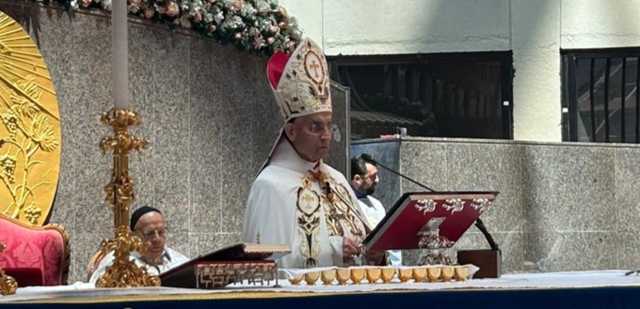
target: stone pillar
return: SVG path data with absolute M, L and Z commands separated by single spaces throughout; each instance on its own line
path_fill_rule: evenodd
M 548 141 L 561 141 L 562 137 L 561 124 L 561 85 L 560 34 L 561 2 L 554 0 L 529 1 L 525 0 L 512 0 L 510 4 L 511 44 L 513 55 L 515 71 L 515 77 L 513 81 L 513 105 L 514 139 L 519 140 Z

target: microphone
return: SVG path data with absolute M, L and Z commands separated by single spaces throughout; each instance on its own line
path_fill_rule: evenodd
M 364 153 L 360 155 L 363 160 L 372 164 L 380 167 L 415 184 L 431 192 L 439 192 L 419 182 L 388 167 L 373 159 L 369 154 Z M 492 250 L 498 251 L 500 250 L 498 244 L 494 240 L 481 219 L 479 217 L 474 224 L 478 228 L 485 238 Z
M 431 192 L 436 192 L 435 190 L 415 180 L 396 171 L 386 166 L 375 160 L 369 155 L 365 153 L 366 154 L 361 154 L 361 158 L 365 161 L 366 161 L 374 165 L 381 167 L 386 170 L 411 182 Z

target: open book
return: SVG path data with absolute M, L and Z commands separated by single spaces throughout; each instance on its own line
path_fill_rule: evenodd
M 487 208 L 491 206 L 498 192 L 414 192 L 403 194 L 387 213 L 385 217 L 365 239 L 364 244 L 367 250 L 380 251 L 394 249 L 418 249 L 420 238 L 418 234 L 431 230 L 438 234 L 436 241 L 443 247 L 451 247 Z
M 199 256 L 165 272 L 159 275 L 163 286 L 184 287 L 201 287 L 202 283 L 210 282 L 214 276 L 219 281 L 217 285 L 210 287 L 218 287 L 223 286 L 238 279 L 243 279 L 234 274 L 232 270 L 245 272 L 251 269 L 251 273 L 270 272 L 277 270 L 275 260 L 291 252 L 287 245 L 254 244 L 252 243 L 239 243 Z

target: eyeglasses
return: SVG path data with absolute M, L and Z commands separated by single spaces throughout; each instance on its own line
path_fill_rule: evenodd
M 166 236 L 166 227 L 159 227 L 161 228 L 147 230 L 139 232 L 143 238 L 144 240 L 148 240 L 152 239 L 157 236 L 159 238 L 163 238 L 163 240 Z
M 332 131 L 332 123 L 330 122 L 326 123 L 318 121 L 312 121 L 309 128 L 310 128 L 311 133 L 319 135 L 323 134 L 327 132 L 331 133 Z

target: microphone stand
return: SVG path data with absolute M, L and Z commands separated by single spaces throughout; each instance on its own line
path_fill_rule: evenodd
M 431 192 L 437 192 L 437 191 L 403 174 L 398 172 L 393 169 L 388 167 L 373 159 L 370 155 L 366 154 L 362 154 L 361 157 L 363 160 L 375 165 L 381 167 L 386 170 L 411 182 Z
M 370 156 L 366 154 L 360 155 L 364 160 L 369 162 L 386 170 L 411 182 L 431 192 L 437 193 L 437 191 L 409 177 L 386 166 L 375 160 Z M 482 220 L 479 217 L 474 224 L 478 228 L 485 238 L 492 250 L 500 251 L 498 244 L 496 243 L 484 224 Z
M 496 243 L 484 224 L 483 221 L 479 218 L 476 219 L 475 225 L 481 232 L 483 234 L 491 249 L 495 251 L 500 251 L 498 244 Z

